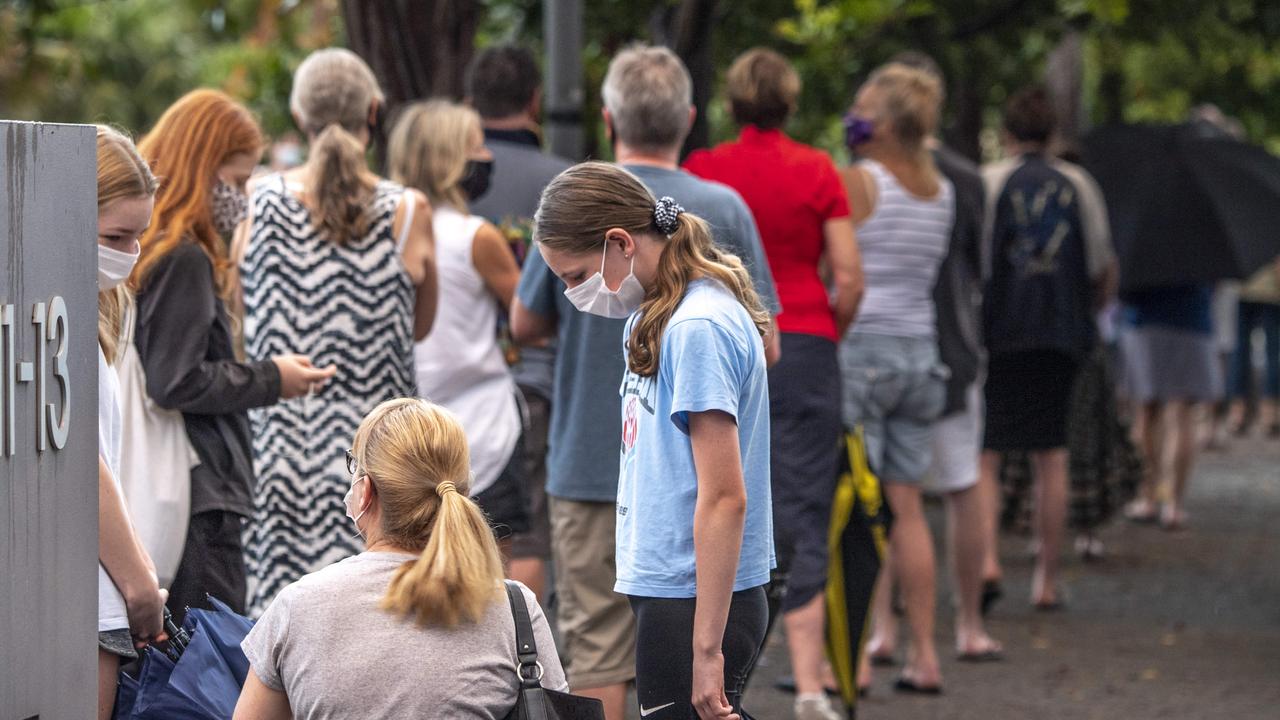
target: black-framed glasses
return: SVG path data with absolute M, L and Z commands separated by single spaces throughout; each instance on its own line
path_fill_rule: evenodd
M 359 467 L 359 464 L 351 449 L 347 449 L 346 452 L 346 466 L 348 471 L 351 475 L 355 475 Z

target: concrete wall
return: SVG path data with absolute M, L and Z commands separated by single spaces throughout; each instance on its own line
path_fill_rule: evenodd
M 95 130 L 89 126 L 0 122 L 0 720 L 92 718 L 96 707 L 97 506 L 96 193 Z M 58 297 L 65 303 L 65 327 L 49 321 Z M 66 435 L 59 432 L 65 411 Z

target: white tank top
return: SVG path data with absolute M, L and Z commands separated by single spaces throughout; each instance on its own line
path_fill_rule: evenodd
M 469 443 L 474 479 L 471 492 L 475 494 L 492 486 L 510 459 L 521 432 L 522 422 L 516 395 L 517 390 L 497 341 L 498 304 L 473 264 L 473 242 L 484 218 L 463 214 L 447 206 L 437 206 L 433 214 L 439 293 L 436 318 L 429 336 L 414 346 L 419 395 L 452 411 L 461 421 Z
M 954 217 L 953 185 L 945 178 L 940 178 L 940 190 L 935 197 L 926 199 L 911 195 L 883 165 L 874 161 L 862 161 L 861 166 L 866 168 L 874 181 L 877 195 L 873 212 L 856 230 L 866 281 L 866 292 L 851 332 L 929 339 L 936 335 L 933 293 L 940 265 L 947 254 Z

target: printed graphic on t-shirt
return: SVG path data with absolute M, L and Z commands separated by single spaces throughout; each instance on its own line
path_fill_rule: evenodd
M 1077 215 L 1076 194 L 1070 183 L 1051 180 L 1039 186 L 1034 185 L 1010 188 L 1009 198 L 1012 205 L 1015 237 L 1008 249 L 1009 262 L 1020 275 L 1038 275 L 1057 273 L 1059 253 L 1072 230 L 1071 219 Z
M 630 453 L 635 444 L 638 432 L 639 419 L 638 414 L 638 407 L 640 403 L 638 396 L 630 396 L 626 398 L 623 412 L 622 445 L 624 455 Z

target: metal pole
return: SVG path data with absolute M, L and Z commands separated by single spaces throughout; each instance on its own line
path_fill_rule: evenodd
M 583 37 L 583 11 L 582 0 L 547 0 L 544 14 L 544 36 L 546 44 L 546 80 L 544 92 L 544 126 L 549 148 L 553 153 L 572 160 L 582 159 L 584 153 L 583 114 L 584 97 L 582 59 Z

